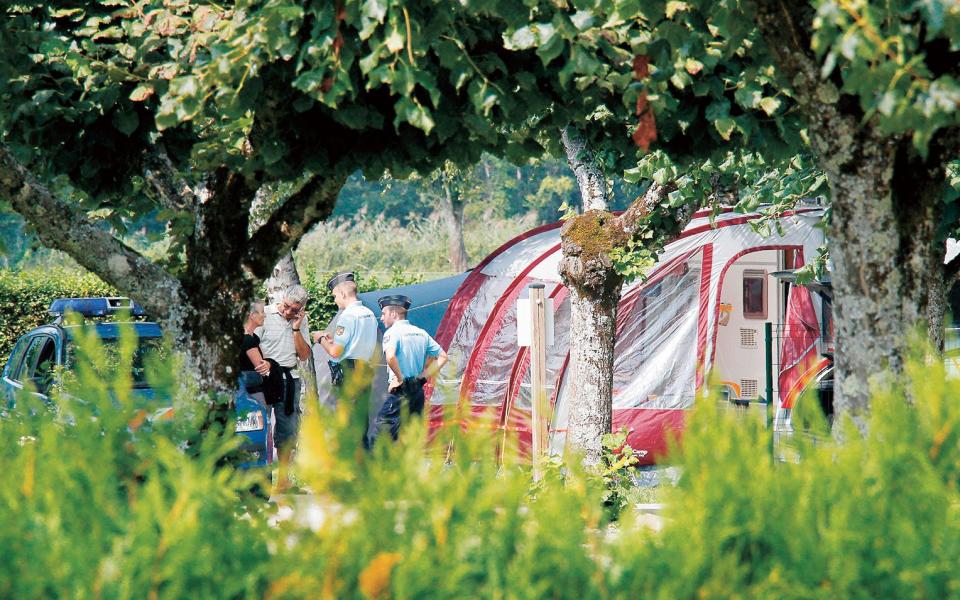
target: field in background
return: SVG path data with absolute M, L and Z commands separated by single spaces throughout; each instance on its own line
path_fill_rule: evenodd
M 295 255 L 300 273 L 321 273 L 350 269 L 380 276 L 396 273 L 421 276 L 424 281 L 454 274 L 448 259 L 448 237 L 443 223 L 437 215 L 414 220 L 404 225 L 395 220 L 359 215 L 353 219 L 337 219 L 322 223 L 303 238 Z M 465 244 L 471 266 L 475 265 L 498 246 L 535 225 L 535 216 L 530 215 L 518 218 L 487 217 L 481 216 L 464 223 Z

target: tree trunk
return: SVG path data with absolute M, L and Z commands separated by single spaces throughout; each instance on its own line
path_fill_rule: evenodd
M 604 293 L 598 296 L 589 288 L 580 288 L 574 280 L 578 271 L 592 269 L 577 257 L 564 257 L 569 262 L 563 271 L 564 280 L 570 291 L 571 322 L 570 329 L 570 350 L 568 376 L 574 384 L 568 387 L 568 400 L 570 404 L 567 432 L 567 447 L 584 453 L 584 465 L 596 465 L 602 457 L 602 436 L 612 430 L 612 391 L 616 317 L 621 282 L 618 277 L 607 275 L 610 280 Z
M 278 304 L 283 298 L 283 293 L 293 285 L 300 285 L 301 282 L 293 254 L 294 253 L 290 252 L 283 256 L 274 268 L 270 278 L 266 282 L 267 297 L 269 304 Z
M 924 324 L 935 346 L 942 349 L 945 302 L 943 258 L 945 251 L 943 238 L 937 234 L 942 211 L 943 164 L 921 159 L 910 146 L 909 139 L 898 140 L 886 138 L 859 144 L 852 158 L 839 169 L 831 168 L 833 163 L 825 160 L 831 191 L 833 212 L 830 229 L 832 271 L 835 291 L 835 327 L 837 339 L 835 408 L 838 414 L 848 414 L 863 433 L 869 413 L 870 387 L 887 387 L 902 374 L 911 333 L 917 325 Z
M 609 251 L 622 241 L 623 231 L 618 220 L 607 212 L 606 183 L 586 138 L 574 126 L 568 126 L 561 133 L 569 163 L 575 174 L 581 191 L 584 213 L 567 221 L 561 230 L 562 258 L 559 270 L 564 283 L 570 291 L 571 310 L 569 376 L 574 385 L 570 386 L 567 447 L 584 454 L 584 465 L 596 465 L 602 457 L 601 436 L 610 432 L 612 423 L 612 390 L 616 313 L 623 281 L 621 276 L 614 270 Z
M 441 213 L 446 225 L 448 240 L 449 259 L 452 267 L 458 273 L 466 271 L 469 265 L 469 261 L 465 246 L 463 228 L 464 202 L 452 192 L 449 182 L 444 178 L 442 184 L 443 192 L 440 196 L 440 203 Z
M 782 80 L 791 82 L 792 94 L 808 120 L 811 145 L 830 185 L 832 210 L 829 232 L 831 266 L 835 297 L 834 323 L 836 338 L 834 407 L 838 415 L 849 414 L 861 432 L 865 432 L 871 385 L 888 385 L 902 374 L 908 334 L 919 323 L 927 323 L 936 344 L 942 345 L 943 281 L 943 241 L 937 234 L 941 213 L 945 163 L 957 153 L 960 136 L 956 128 L 939 131 L 931 143 L 927 159 L 921 158 L 911 146 L 909 136 L 884 135 L 866 118 L 856 98 L 842 95 L 840 75 L 821 78 L 821 62 L 810 47 L 815 11 L 808 3 L 784 3 L 777 0 L 757 0 L 755 19 L 774 57 Z

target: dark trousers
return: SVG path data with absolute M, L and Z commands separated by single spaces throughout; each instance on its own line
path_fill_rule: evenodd
M 423 385 L 411 378 L 404 381 L 399 388 L 392 393 L 388 392 L 385 401 L 373 423 L 370 427 L 364 440 L 364 445 L 368 450 L 373 447 L 381 431 L 388 429 L 393 440 L 397 441 L 401 423 L 402 408 L 405 401 L 410 415 L 422 415 L 425 402 L 425 398 L 423 390 Z

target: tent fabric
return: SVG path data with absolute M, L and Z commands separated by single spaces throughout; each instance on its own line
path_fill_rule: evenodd
M 379 319 L 381 311 L 377 301 L 383 296 L 394 295 L 403 295 L 411 298 L 412 304 L 408 312 L 408 318 L 412 324 L 423 329 L 432 336 L 436 337 L 437 329 L 447 309 L 450 302 L 463 282 L 469 275 L 469 271 L 457 275 L 427 282 L 361 293 L 357 295 L 362 303 L 373 312 L 380 324 Z
M 791 286 L 784 323 L 780 362 L 782 367 L 778 380 L 779 395 L 782 409 L 792 409 L 802 391 L 806 388 L 810 381 L 822 372 L 829 364 L 828 360 L 820 356 L 817 345 L 820 339 L 820 326 L 810 290 L 803 286 Z
M 803 209 L 787 213 L 781 220 L 782 235 L 761 236 L 751 225 L 760 215 L 751 214 L 698 212 L 679 237 L 665 247 L 658 262 L 643 279 L 627 283 L 623 288 L 618 317 L 614 372 L 614 428 L 628 427 L 628 442 L 635 448 L 647 451 L 646 462 L 652 463 L 665 450 L 667 432 L 682 426 L 685 410 L 691 407 L 715 355 L 721 292 L 727 270 L 740 257 L 762 250 L 792 250 L 811 260 L 824 239 L 821 231 L 813 226 L 823 213 L 818 209 Z M 433 426 L 440 426 L 443 406 L 458 405 L 461 422 L 467 426 L 477 419 L 519 434 L 521 448 L 529 442 L 530 378 L 528 353 L 516 345 L 516 299 L 525 298 L 530 283 L 543 283 L 554 300 L 555 344 L 548 349 L 547 366 L 548 393 L 555 407 L 551 431 L 551 448 L 562 449 L 567 422 L 565 369 L 568 363 L 569 300 L 558 271 L 560 257 L 560 222 L 536 228 L 501 246 L 463 279 L 437 329 L 437 339 L 451 358 L 430 398 Z

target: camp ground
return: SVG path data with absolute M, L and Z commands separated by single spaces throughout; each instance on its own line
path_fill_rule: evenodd
M 781 276 L 810 262 L 825 239 L 817 224 L 823 210 L 812 206 L 787 213 L 781 220 L 782 234 L 760 235 L 754 227 L 761 215 L 724 211 L 715 215 L 707 211 L 698 212 L 679 237 L 664 248 L 659 261 L 644 278 L 624 285 L 618 313 L 614 376 L 613 429 L 627 428 L 629 445 L 645 452 L 644 461 L 651 465 L 666 451 L 668 432 L 682 430 L 685 414 L 710 381 L 734 404 L 754 410 L 772 396 L 767 389 L 766 327 L 774 331 L 773 391 L 774 409 L 795 401 L 799 391 L 828 367 L 830 350 L 822 342 L 822 332 L 829 329 L 829 305 L 822 296 Z M 440 427 L 446 418 L 458 418 L 464 427 L 496 427 L 526 450 L 531 440 L 530 354 L 517 344 L 516 300 L 526 297 L 529 284 L 543 283 L 554 307 L 555 341 L 547 350 L 547 388 L 551 403 L 550 448 L 559 453 L 565 441 L 568 409 L 569 300 L 559 275 L 560 222 L 533 229 L 505 243 L 468 273 L 448 279 L 361 295 L 365 304 L 376 311 L 376 298 L 382 294 L 402 292 L 415 300 L 410 320 L 433 334 L 452 359 L 429 397 L 431 427 Z

